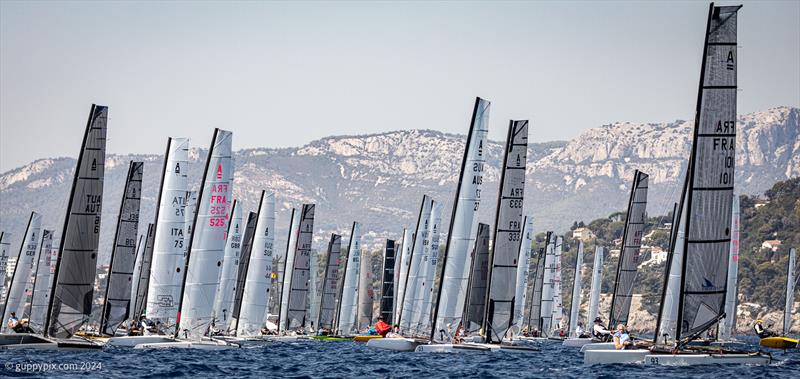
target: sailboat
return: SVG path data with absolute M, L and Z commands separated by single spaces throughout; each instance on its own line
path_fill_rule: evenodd
M 29 324 L 31 328 L 38 331 L 42 331 L 44 326 L 46 312 L 49 302 L 51 279 L 52 242 L 54 232 L 43 228 L 41 241 L 39 245 L 39 251 L 37 260 L 33 286 L 31 290 L 32 295 L 31 297 L 30 310 L 27 314 L 29 319 Z
M 149 229 L 137 291 L 145 298 L 137 306 L 133 317 L 140 317 L 144 308 L 146 320 L 151 324 L 143 328 L 143 335 L 133 336 L 119 336 L 110 338 L 106 344 L 111 346 L 130 347 L 143 343 L 172 342 L 172 334 L 178 319 L 178 304 L 185 266 L 185 217 L 187 201 L 186 197 L 188 185 L 188 138 L 170 138 L 167 141 L 159 193 L 157 200 L 153 228 Z M 150 267 L 147 271 L 143 263 L 148 261 Z
M 364 252 L 360 259 L 360 263 L 358 285 L 358 299 L 357 322 L 356 329 L 360 332 L 366 331 L 373 324 L 373 306 L 374 300 L 373 279 L 373 275 L 371 271 L 371 261 L 369 252 Z
M 635 169 L 623 232 L 622 243 L 615 279 L 610 311 L 608 328 L 613 331 L 618 324 L 627 325 L 638 267 L 640 263 L 640 253 L 641 241 L 646 220 L 646 211 L 649 175 Z M 591 341 L 584 345 L 581 351 L 585 352 L 589 350 L 614 350 L 614 344 L 610 342 L 603 342 Z M 665 300 L 661 304 L 664 305 L 669 301 Z
M 286 322 L 286 332 L 296 335 L 306 335 L 304 328 L 307 317 L 307 312 L 306 312 L 308 297 L 310 262 L 310 256 L 312 248 L 315 212 L 315 204 L 303 204 L 299 217 L 299 224 L 296 245 L 294 249 L 295 253 L 294 261 L 292 266 L 286 268 L 292 270 L 291 279 L 288 288 L 289 292 Z
M 395 304 L 394 308 L 393 325 L 397 325 L 399 322 L 401 309 L 406 287 L 406 281 L 409 273 L 413 240 L 413 232 L 404 228 L 402 236 L 403 238 L 399 250 L 401 252 L 397 264 L 399 268 L 395 273 L 396 277 L 395 284 L 396 282 Z
M 0 297 L 4 301 L 0 305 L 0 314 L 4 315 L 7 296 L 6 292 L 8 287 L 6 271 L 8 270 L 9 252 L 10 241 L 8 242 L 9 236 L 4 232 L 0 230 Z
M 43 331 L 44 337 L 56 340 L 58 348 L 101 348 L 101 345 L 90 341 L 73 337 L 88 321 L 91 314 L 94 281 L 97 267 L 96 263 L 98 250 L 103 190 L 108 107 L 92 104 L 68 200 L 67 212 L 57 257 Z
M 800 280 L 800 276 L 796 275 L 796 249 L 792 248 L 790 251 L 787 267 L 787 285 L 783 321 L 782 336 L 767 337 L 760 340 L 760 345 L 762 346 L 780 349 L 798 348 L 798 339 L 788 337 L 791 328 L 792 318 L 792 309 L 794 302 L 794 292 L 796 283 Z
M 36 212 L 31 212 L 24 236 L 22 240 L 6 298 L 3 319 L 3 323 L 0 327 L 1 332 L 0 337 L 0 347 L 7 348 L 16 344 L 28 344 L 35 340 L 39 343 L 52 343 L 52 341 L 44 340 L 38 341 L 38 336 L 32 333 L 15 333 L 5 322 L 13 312 L 21 322 L 25 319 L 24 315 L 26 299 L 25 291 L 37 265 L 37 254 L 41 240 L 41 229 L 42 215 Z
M 231 155 L 232 133 L 221 129 L 215 129 L 205 166 L 202 185 L 198 194 L 198 206 L 191 229 L 192 237 L 187 248 L 188 253 L 185 266 L 183 284 L 179 299 L 179 327 L 175 330 L 174 337 L 179 340 L 175 342 L 151 343 L 139 344 L 134 348 L 181 348 L 220 349 L 238 347 L 237 345 L 218 340 L 209 339 L 213 318 L 213 304 L 217 289 L 226 240 L 229 206 L 232 188 L 232 159 Z
M 488 122 L 490 110 L 490 102 L 476 97 L 472 118 L 460 171 L 458 185 L 455 196 L 445 252 L 442 258 L 442 269 L 439 276 L 440 282 L 437 293 L 429 338 L 430 344 L 417 346 L 416 351 L 436 351 L 436 343 L 453 343 L 461 322 L 469 279 L 470 257 L 470 247 L 474 243 L 473 237 L 477 227 L 476 220 L 481 200 L 481 191 L 486 158 L 484 147 L 488 130 Z
M 319 331 L 318 335 L 327 333 L 331 333 L 334 328 L 334 323 L 337 309 L 336 305 L 337 291 L 339 280 L 339 263 L 341 251 L 341 236 L 332 232 L 328 247 L 325 268 L 323 272 L 322 283 L 322 293 L 319 313 L 315 324 Z
M 134 267 L 136 259 L 136 247 L 135 243 L 138 230 L 142 180 L 144 163 L 131 161 L 129 167 L 123 192 L 110 262 L 103 307 L 101 312 L 99 332 L 105 336 L 114 336 L 119 328 L 129 317 L 131 295 Z
M 230 319 L 232 319 L 223 334 L 231 336 L 235 336 L 237 330 L 243 304 L 245 283 L 249 269 L 250 257 L 249 253 L 252 249 L 258 215 L 256 212 L 249 212 L 246 221 L 241 247 L 241 255 L 238 263 L 237 274 L 233 291 L 234 291 L 233 302 Z
M 379 314 L 387 324 L 392 325 L 394 312 L 396 285 L 395 280 L 396 260 L 396 245 L 395 240 L 387 239 L 385 244 L 383 265 L 382 268 L 382 276 L 381 297 L 379 309 Z
M 583 264 L 584 248 L 583 241 L 579 241 L 574 274 L 571 308 L 569 319 L 569 337 L 563 341 L 563 346 L 573 346 L 578 347 L 590 342 L 592 338 L 589 338 L 588 333 L 579 335 L 576 328 L 580 325 L 579 318 L 581 299 L 582 273 L 581 269 Z M 585 323 L 581 329 L 585 331 Z M 595 319 L 586 319 L 590 322 Z
M 462 328 L 460 337 L 462 341 L 480 342 L 483 340 L 481 331 L 483 327 L 486 314 L 486 302 L 488 291 L 488 284 L 490 253 L 490 226 L 479 222 L 475 242 L 471 257 L 471 262 L 470 275 L 466 295 L 465 308 L 462 314 Z
M 542 306 L 544 283 L 546 255 L 550 245 L 550 240 L 553 233 L 547 232 L 545 238 L 544 247 L 539 248 L 534 267 L 533 284 L 531 291 L 531 295 L 529 311 L 529 316 L 526 324 L 527 336 L 518 337 L 518 339 L 527 340 L 541 340 L 546 338 L 542 336 L 543 327 Z
M 603 264 L 604 248 L 600 246 L 596 246 L 595 249 L 594 262 L 592 272 L 592 279 L 590 291 L 590 297 L 587 321 L 587 330 L 591 331 L 593 321 L 597 318 L 601 293 L 601 287 L 603 271 Z M 563 343 L 564 346 L 581 347 L 591 343 L 598 342 L 593 340 L 592 338 L 568 338 Z
M 231 324 L 232 314 L 238 269 L 241 255 L 243 231 L 244 229 L 241 203 L 234 199 L 227 235 L 227 238 L 219 284 L 213 308 L 214 316 L 214 326 L 216 332 L 224 335 L 228 333 Z
M 278 326 L 278 331 L 280 335 L 287 335 L 287 330 L 286 322 L 287 320 L 289 295 L 290 291 L 291 277 L 293 273 L 292 267 L 293 267 L 296 250 L 300 219 L 300 215 L 298 211 L 293 208 L 291 214 L 289 234 L 286 251 L 281 258 L 284 263 L 282 272 L 279 273 L 278 278 L 280 282 L 280 296 Z
M 588 351 L 584 355 L 584 364 L 607 363 L 640 363 L 655 365 L 741 364 L 769 364 L 772 356 L 759 352 L 731 350 L 718 347 L 692 346 L 688 344 L 717 324 L 725 315 L 725 296 L 735 296 L 727 293 L 728 257 L 730 252 L 732 201 L 734 190 L 736 121 L 736 61 L 737 53 L 736 32 L 737 14 L 741 6 L 727 6 L 717 7 L 712 3 L 709 9 L 691 153 L 680 206 L 681 214 L 678 229 L 683 231 L 683 238 L 678 238 L 673 248 L 683 253 L 680 262 L 672 267 L 680 267 L 675 322 L 668 320 L 676 332 L 672 344 L 657 344 L 649 349 Z
M 148 286 L 150 275 L 154 242 L 155 224 L 149 223 L 147 229 L 147 234 L 140 236 L 137 246 L 138 250 L 135 270 L 133 276 L 134 280 L 131 291 L 130 314 L 132 319 L 138 320 L 142 314 L 146 300 Z
M 434 277 L 436 269 L 438 263 L 439 251 L 440 227 L 442 219 L 442 207 L 440 203 L 433 200 L 431 204 L 431 211 L 427 230 L 422 241 L 423 246 L 420 264 L 421 265 L 414 298 L 414 303 L 411 309 L 411 323 L 412 327 L 411 332 L 416 336 L 422 337 L 426 336 L 431 328 L 431 315 Z
M 563 240 L 563 236 L 557 236 L 553 248 L 553 261 L 552 284 L 552 312 L 550 320 L 550 339 L 559 340 L 565 339 L 562 335 L 563 329 L 563 306 L 562 283 L 562 260 Z
M 352 226 L 347 258 L 344 267 L 344 275 L 339 298 L 338 314 L 336 318 L 336 327 L 333 332 L 338 336 L 350 337 L 357 334 L 356 323 L 359 272 L 360 268 L 361 240 L 361 226 L 358 222 L 354 222 Z

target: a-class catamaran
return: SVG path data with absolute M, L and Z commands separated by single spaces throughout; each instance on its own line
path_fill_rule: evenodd
M 154 243 L 155 225 L 152 223 L 148 224 L 146 235 L 139 236 L 139 241 L 136 246 L 138 250 L 132 284 L 130 306 L 129 314 L 132 320 L 139 320 L 143 313 L 146 300 L 151 267 Z
M 278 278 L 280 282 L 280 300 L 278 314 L 278 330 L 280 335 L 286 335 L 288 331 L 287 328 L 288 303 L 289 299 L 291 278 L 293 272 L 292 268 L 294 264 L 294 259 L 296 255 L 297 240 L 299 232 L 300 214 L 297 210 L 293 208 L 291 214 L 289 233 L 286 250 L 283 256 L 279 257 L 284 262 L 282 272 L 279 273 Z
M 442 258 L 442 270 L 439 274 L 440 283 L 434 302 L 429 338 L 431 342 L 452 342 L 460 323 L 466 296 L 466 289 L 469 278 L 470 258 L 469 253 L 476 227 L 475 220 L 480 203 L 480 194 L 486 157 L 484 147 L 488 130 L 488 123 L 490 103 L 484 99 L 476 98 L 464 156 L 462 162 L 445 252 Z M 414 350 L 422 341 L 409 338 L 382 338 L 370 340 L 367 345 L 392 350 Z M 408 292 L 411 287 L 407 280 L 404 298 L 409 298 Z M 402 324 L 406 304 L 402 305 L 400 321 Z M 413 269 L 413 254 L 409 271 Z M 415 241 L 421 238 L 416 234 Z
M 577 253 L 573 279 L 573 284 L 571 300 L 570 314 L 567 328 L 569 337 L 564 340 L 563 346 L 575 346 L 573 342 L 568 343 L 566 342 L 578 340 L 581 342 L 591 340 L 583 332 L 585 324 L 579 321 L 581 301 L 582 275 L 581 269 L 583 264 L 584 254 L 584 246 L 582 241 L 578 241 L 578 249 Z M 580 329 L 577 327 L 583 325 Z
M 336 326 L 334 333 L 340 336 L 351 336 L 357 334 L 356 323 L 356 319 L 358 295 L 358 279 L 360 267 L 361 243 L 361 226 L 358 222 L 354 222 L 352 226 L 347 256 L 344 266 L 344 275 L 339 298 L 338 315 L 336 318 Z
M 527 294 L 528 280 L 533 247 L 533 218 L 530 214 L 523 218 L 523 225 L 522 240 L 520 244 L 517 270 L 514 315 L 512 330 L 514 337 L 519 337 L 522 333 L 522 329 L 524 321 L 524 312 L 527 307 L 528 298 Z
M 0 327 L 2 331 L 2 346 L 6 346 L 6 339 L 11 340 L 15 332 L 10 329 L 6 321 L 12 313 L 16 314 L 19 319 L 28 318 L 25 314 L 26 297 L 25 290 L 36 267 L 38 249 L 41 238 L 41 229 L 42 215 L 36 212 L 31 212 L 26 229 L 19 251 L 7 294 L 3 318 L 3 323 Z
M 603 264 L 604 248 L 596 245 L 595 249 L 590 292 L 589 306 L 586 321 L 584 328 L 585 333 L 591 336 L 594 320 L 597 318 L 601 293 L 601 286 L 603 271 Z M 563 342 L 563 346 L 580 347 L 595 342 L 591 337 L 585 338 L 576 334 L 572 337 L 568 338 Z M 581 257 L 583 253 L 583 243 L 580 241 L 579 250 Z M 573 298 L 575 295 L 575 290 L 573 290 Z M 577 261 L 582 263 L 582 258 Z M 576 270 L 579 270 L 577 263 Z M 580 284 L 576 285 L 580 288 Z
M 543 339 L 543 329 L 542 306 L 545 268 L 546 256 L 550 244 L 550 240 L 552 236 L 552 232 L 546 232 L 545 239 L 543 247 L 539 248 L 534 264 L 533 283 L 531 290 L 531 298 L 529 302 L 529 316 L 527 320 L 525 329 L 528 333 L 528 336 L 520 337 L 522 339 Z
M 99 344 L 72 337 L 88 321 L 91 311 L 93 288 L 99 236 L 105 159 L 106 131 L 108 107 L 93 104 L 90 111 L 68 201 L 67 211 L 54 272 L 42 335 L 26 333 L 3 335 L 0 339 L 0 348 L 24 347 L 37 348 L 101 348 Z M 15 282 L 29 280 L 37 249 L 33 248 L 28 259 L 30 263 L 19 265 L 15 271 L 25 271 L 12 281 L 5 313 L 20 306 L 15 301 L 17 291 L 23 292 L 25 287 L 16 290 Z M 23 242 L 23 247 L 32 242 L 38 246 L 39 236 L 31 240 L 32 226 L 40 229 L 41 217 L 32 213 Z M 30 224 L 36 219 L 38 224 Z
M 800 277 L 796 273 L 797 266 L 796 261 L 796 249 L 792 248 L 789 253 L 787 268 L 787 281 L 782 330 L 782 336 L 774 336 L 760 339 L 760 345 L 773 348 L 784 349 L 798 348 L 798 339 L 787 337 L 790 335 L 792 320 L 792 310 L 794 303 L 794 293 L 796 284 L 800 281 Z
M 99 333 L 106 336 L 114 336 L 119 328 L 129 317 L 130 306 L 134 267 L 136 259 L 136 237 L 138 233 L 142 180 L 144 163 L 131 161 L 129 167 L 123 192 L 114 240 L 104 298 L 104 304 L 101 312 Z
M 462 315 L 462 322 L 461 339 L 466 339 L 472 336 L 477 336 L 479 342 L 481 339 L 480 332 L 483 326 L 486 313 L 486 299 L 488 291 L 489 259 L 490 253 L 490 226 L 479 222 L 474 246 L 471 257 L 472 256 L 469 281 L 466 295 L 465 308 Z
M 393 325 L 399 325 L 400 313 L 402 309 L 402 304 L 405 293 L 407 279 L 410 267 L 413 241 L 413 232 L 405 228 L 404 228 L 402 236 L 403 238 L 399 248 L 400 254 L 398 265 L 399 269 L 395 272 L 396 278 L 395 282 L 396 286 L 395 303 L 393 321 Z
M 337 234 L 331 234 L 331 238 L 328 245 L 327 256 L 322 279 L 322 292 L 319 313 L 315 325 L 318 329 L 325 333 L 331 333 L 334 328 L 337 306 L 336 308 L 337 290 L 339 283 L 339 261 L 341 253 L 341 236 Z
M 357 324 L 356 329 L 360 332 L 364 332 L 369 328 L 373 321 L 373 314 L 374 292 L 372 283 L 373 277 L 371 270 L 371 260 L 369 252 L 366 251 L 361 254 L 359 265 L 358 291 Z
M 401 307 L 398 320 L 396 322 L 399 326 L 401 335 L 408 337 L 420 337 L 418 327 L 414 322 L 414 314 L 420 311 L 419 304 L 422 300 L 417 293 L 423 280 L 421 272 L 424 265 L 424 251 L 425 245 L 428 235 L 432 208 L 435 200 L 424 194 L 421 203 L 413 240 L 411 244 L 411 250 L 408 259 L 409 265 L 404 282 L 406 283 L 403 295 L 399 302 Z
M 193 222 L 191 239 L 189 243 L 179 305 L 179 326 L 173 335 L 179 341 L 169 342 L 138 344 L 135 348 L 187 348 L 216 349 L 238 347 L 238 345 L 209 339 L 213 318 L 213 305 L 221 269 L 221 262 L 224 255 L 228 218 L 232 187 L 232 133 L 221 129 L 215 129 L 203 176 L 203 182 L 198 195 L 198 206 Z
M 146 244 L 137 292 L 143 295 L 144 301 L 136 305 L 143 308 L 148 325 L 141 325 L 145 335 L 112 337 L 107 341 L 107 345 L 131 347 L 143 343 L 169 342 L 177 325 L 178 315 L 178 304 L 185 267 L 185 245 L 189 242 L 185 239 L 188 178 L 188 152 L 189 140 L 185 138 L 175 138 L 169 137 L 167 141 L 162 170 L 160 187 L 157 199 L 153 229 L 149 230 Z M 134 319 L 138 319 L 141 314 L 141 310 L 133 314 Z M 149 267 L 147 271 L 143 263 L 149 259 Z
M 764 353 L 688 346 L 690 342 L 697 338 L 719 322 L 725 315 L 725 298 L 736 294 L 727 294 L 728 260 L 732 238 L 730 224 L 734 189 L 736 124 L 737 15 L 741 6 L 716 6 L 712 3 L 709 9 L 691 153 L 684 188 L 682 192 L 678 230 L 684 233 L 680 237 L 676 232 L 674 250 L 682 252 L 678 263 L 670 267 L 680 267 L 680 283 L 677 295 L 677 310 L 674 324 L 671 318 L 660 322 L 674 328 L 675 334 L 670 344 L 658 344 L 648 349 L 629 350 L 585 351 L 584 363 L 632 363 L 686 365 L 719 363 L 736 364 L 768 364 L 772 358 Z M 664 313 L 673 312 L 665 306 Z M 668 281 L 674 279 L 671 271 Z
M 393 319 L 395 300 L 395 273 L 398 259 L 396 257 L 396 244 L 395 240 L 387 239 L 384 251 L 384 258 L 382 268 L 381 293 L 381 298 L 379 308 L 379 314 L 387 324 L 392 325 Z
M 227 335 L 230 330 L 232 311 L 236 289 L 236 282 L 242 246 L 242 240 L 244 228 L 241 203 L 236 200 L 234 200 L 228 229 L 224 255 L 218 288 L 213 308 L 215 333 Z
M 305 334 L 305 328 L 307 317 L 307 306 L 309 287 L 310 257 L 312 248 L 315 212 L 315 204 L 303 204 L 299 216 L 299 224 L 293 265 L 287 269 L 291 268 L 292 272 L 292 277 L 288 288 L 289 292 L 286 322 L 286 331 L 296 335 L 301 335 Z
M 31 289 L 32 295 L 28 315 L 30 327 L 36 331 L 42 331 L 49 301 L 51 282 L 52 241 L 54 232 L 51 230 L 43 229 L 36 266 L 33 285 Z
M 519 254 L 523 233 L 523 208 L 527 150 L 528 121 L 511 121 L 508 130 L 496 212 L 493 245 L 490 255 L 486 314 L 483 326 L 485 343 L 498 344 L 509 339 L 516 307 L 523 306 L 516 297 L 518 284 L 516 280 L 519 262 Z
M 273 271 L 273 256 L 275 217 L 275 200 L 274 193 L 261 192 L 257 221 L 250 251 L 244 254 L 249 254 L 248 265 L 242 296 L 242 304 L 237 320 L 236 336 L 247 338 L 262 336 L 262 329 L 266 326 L 267 306 L 270 300 L 271 284 L 271 275 Z
M 238 323 L 243 305 L 244 291 L 245 283 L 250 261 L 250 254 L 248 253 L 252 248 L 258 215 L 256 212 L 249 212 L 246 221 L 241 247 L 241 254 L 238 265 L 236 279 L 233 291 L 234 291 L 232 310 L 230 315 L 231 321 L 227 327 L 226 334 L 230 335 L 234 335 L 238 329 Z

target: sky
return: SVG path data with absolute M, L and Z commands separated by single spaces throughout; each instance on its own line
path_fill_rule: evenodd
M 432 129 L 465 135 L 476 95 L 492 101 L 489 138 L 503 141 L 509 119 L 531 119 L 530 140 L 536 142 L 573 139 L 586 129 L 617 121 L 661 122 L 693 118 L 708 7 L 705 1 L 637 1 L 389 2 L 261 2 L 41 1 L 27 2 L 0 0 L 0 173 L 44 157 L 77 156 L 90 106 L 93 102 L 109 106 L 108 153 L 163 153 L 167 137 L 191 137 L 193 146 L 208 147 L 215 126 L 234 131 L 234 148 L 301 146 L 320 137 L 416 129 Z M 800 106 L 800 0 L 725 2 L 717 5 L 745 4 L 739 15 L 739 114 L 785 105 Z

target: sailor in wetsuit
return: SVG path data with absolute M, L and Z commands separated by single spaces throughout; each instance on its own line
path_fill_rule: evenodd
M 611 340 L 612 336 L 612 332 L 608 330 L 602 322 L 602 318 L 598 317 L 594 321 L 594 325 L 592 331 L 592 337 L 596 340 L 603 342 L 607 342 Z
M 754 326 L 754 330 L 757 335 L 761 338 L 773 337 L 779 335 L 770 329 L 772 325 L 770 325 L 767 327 L 764 326 L 763 320 L 757 320 Z

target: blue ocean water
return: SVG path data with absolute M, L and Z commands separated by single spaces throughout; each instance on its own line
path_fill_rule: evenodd
M 0 358 L 6 366 L 0 370 L 1 377 L 89 377 L 108 378 L 219 377 L 234 378 L 257 377 L 338 378 L 379 378 L 383 377 L 416 378 L 440 377 L 445 378 L 475 377 L 482 378 L 612 378 L 616 377 L 683 378 L 800 378 L 800 349 L 789 352 L 773 351 L 774 363 L 768 366 L 718 365 L 683 367 L 616 365 L 583 366 L 579 349 L 562 347 L 559 342 L 543 342 L 539 344 L 541 352 L 530 354 L 507 352 L 468 352 L 453 354 L 396 353 L 368 348 L 362 343 L 313 341 L 288 343 L 269 343 L 261 346 L 220 351 L 175 350 L 138 350 L 118 348 L 87 352 L 19 350 L 15 351 L 0 351 Z

